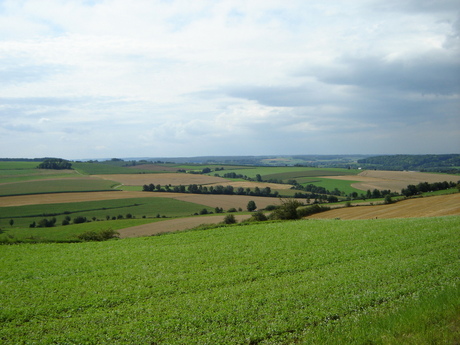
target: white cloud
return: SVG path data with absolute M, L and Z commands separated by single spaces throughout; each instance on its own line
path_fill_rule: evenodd
M 431 149 L 449 153 L 458 141 L 455 137 L 459 131 L 459 80 L 455 77 L 459 67 L 459 18 L 454 1 L 392 1 L 362 0 L 345 3 L 338 1 L 223 0 L 191 1 L 110 0 L 98 1 L 56 0 L 7 0 L 0 4 L 0 95 L 0 119 L 6 119 L 0 129 L 2 140 L 15 142 L 18 154 L 40 156 L 55 155 L 53 144 L 38 146 L 33 144 L 37 136 L 19 137 L 16 133 L 34 128 L 31 119 L 47 118 L 51 120 L 41 131 L 79 138 L 66 147 L 65 140 L 59 150 L 65 158 L 93 157 L 96 152 L 116 157 L 121 149 L 126 156 L 232 154 L 281 153 L 344 153 L 344 149 L 360 153 L 364 146 L 352 139 L 352 134 L 377 138 L 366 150 L 390 152 L 385 146 L 391 136 L 395 153 L 410 147 L 416 154 Z M 451 131 L 440 141 L 428 143 L 420 133 L 445 133 L 442 123 L 450 123 Z M 401 119 L 399 126 L 416 126 L 418 131 L 405 131 L 405 140 L 394 135 L 397 117 Z M 331 143 L 311 146 L 312 136 L 317 140 L 328 137 Z M 420 144 L 407 146 L 406 140 Z

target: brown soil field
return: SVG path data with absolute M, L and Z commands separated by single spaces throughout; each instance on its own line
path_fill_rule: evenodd
M 258 208 L 264 208 L 269 205 L 273 205 L 280 204 L 280 198 L 259 197 L 230 195 L 210 195 L 150 192 L 118 191 L 112 192 L 97 192 L 75 193 L 65 193 L 45 194 L 14 196 L 0 197 L 0 207 L 29 205 L 80 202 L 88 201 L 107 200 L 148 197 L 156 197 L 173 198 L 179 200 L 191 202 L 210 207 L 221 207 L 226 210 L 232 207 L 246 209 L 247 204 L 250 200 L 254 200 Z
M 103 175 L 92 175 L 107 180 L 115 181 L 128 186 L 141 186 L 152 183 L 156 185 L 159 184 L 163 186 L 170 184 L 174 186 L 179 185 L 200 184 L 204 185 L 216 183 L 220 184 L 228 182 L 228 180 L 220 177 L 210 176 L 198 174 L 172 173 L 160 173 L 156 174 L 125 174 Z
M 364 191 L 377 189 L 380 190 L 390 190 L 395 192 L 399 192 L 404 188 L 411 184 L 416 185 L 423 182 L 431 183 L 448 181 L 449 182 L 458 182 L 460 179 L 459 175 L 440 174 L 416 172 L 404 171 L 390 171 L 370 170 L 366 170 L 357 175 L 343 176 L 324 176 L 324 178 L 352 181 L 362 181 L 351 185 L 353 187 Z
M 370 206 L 359 206 L 338 208 L 328 211 L 310 216 L 306 219 L 333 219 L 337 218 L 344 219 L 370 219 L 424 217 L 430 217 L 456 215 L 460 215 L 460 193 L 454 194 L 417 198 L 404 200 L 393 204 Z
M 174 219 L 151 223 L 118 230 L 121 238 L 148 236 L 169 232 L 191 229 L 203 224 L 216 224 L 222 222 L 226 215 L 220 215 L 218 216 L 196 217 L 191 217 Z M 250 215 L 235 215 L 235 219 L 239 222 L 250 217 Z

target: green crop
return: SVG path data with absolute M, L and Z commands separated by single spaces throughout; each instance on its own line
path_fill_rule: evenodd
M 14 245 L 0 247 L 0 292 L 2 299 L 0 310 L 0 338 L 4 344 L 286 344 L 294 343 L 331 344 L 409 343 L 407 339 L 423 340 L 427 343 L 455 343 L 459 328 L 451 328 L 450 322 L 458 317 L 459 299 L 458 278 L 460 263 L 458 259 L 460 217 L 418 219 L 349 221 L 294 221 L 185 232 L 161 236 L 93 243 Z M 429 310 L 425 309 L 431 299 L 438 307 Z

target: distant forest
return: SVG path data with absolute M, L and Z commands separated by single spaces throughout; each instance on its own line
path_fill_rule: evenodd
M 432 172 L 460 173 L 460 154 L 429 154 L 425 155 L 388 155 L 364 158 L 365 159 L 359 159 L 357 162 L 367 169 L 392 170 L 412 170 Z

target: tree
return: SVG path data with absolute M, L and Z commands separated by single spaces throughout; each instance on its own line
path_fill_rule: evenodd
M 251 212 L 257 209 L 257 207 L 254 201 L 252 200 L 248 202 L 247 206 L 247 210 L 250 212 Z
M 9 225 L 12 226 L 14 225 L 14 221 L 12 218 L 9 222 Z
M 36 167 L 39 169 L 55 169 L 59 170 L 64 169 L 71 169 L 72 164 L 70 162 L 63 159 L 52 158 L 50 159 L 46 159 Z

